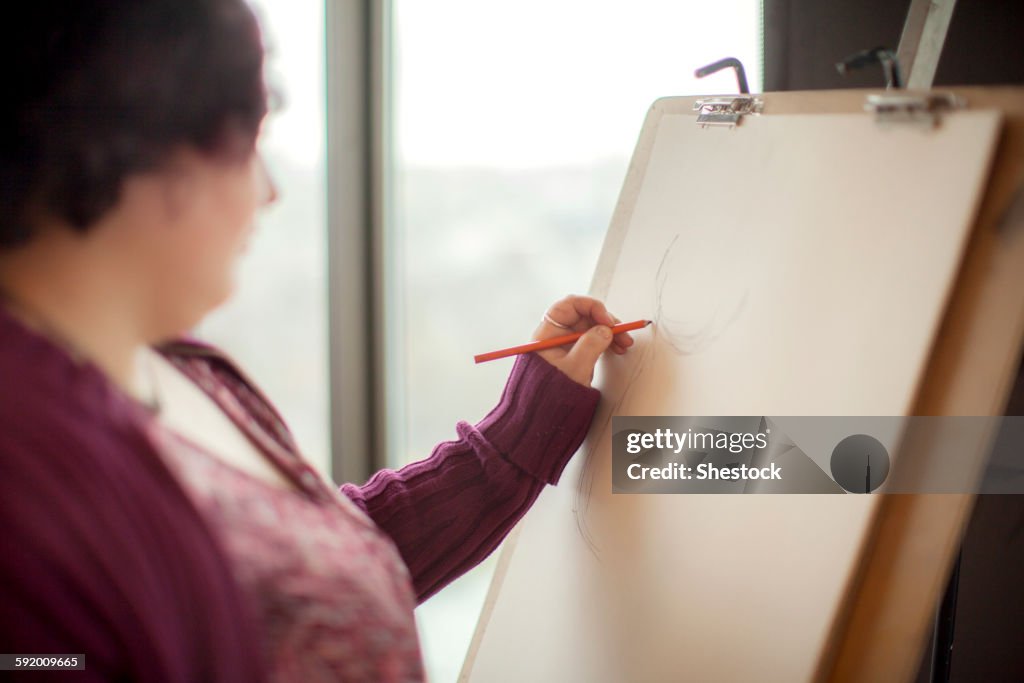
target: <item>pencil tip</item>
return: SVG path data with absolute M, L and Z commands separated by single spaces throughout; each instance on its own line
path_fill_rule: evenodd
M 650 320 L 647 320 L 645 324 L 645 327 L 650 325 L 654 322 Z

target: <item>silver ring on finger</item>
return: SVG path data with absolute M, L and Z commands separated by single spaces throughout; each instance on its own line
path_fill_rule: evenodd
M 567 330 L 573 329 L 569 326 L 559 323 L 551 318 L 547 313 L 544 313 L 543 319 L 550 324 L 556 327 Z

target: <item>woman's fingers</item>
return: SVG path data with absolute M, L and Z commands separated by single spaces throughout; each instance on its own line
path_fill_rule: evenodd
M 610 326 L 615 324 L 614 318 L 610 315 L 602 302 L 591 297 L 570 295 L 558 301 L 547 310 L 541 323 L 534 334 L 534 339 L 544 339 L 563 335 L 572 332 L 584 332 L 595 324 Z
M 633 345 L 634 342 L 631 336 L 628 332 L 624 332 L 615 335 L 613 340 L 612 349 L 615 353 L 622 354 L 629 346 Z M 612 316 L 615 325 L 622 322 L 618 317 Z
M 581 296 L 567 296 L 554 304 L 547 310 L 534 334 L 534 339 L 541 340 L 565 335 L 575 331 L 585 333 L 571 347 L 565 346 L 537 352 L 543 357 L 577 382 L 589 386 L 592 380 L 596 363 L 603 352 L 608 349 L 617 354 L 623 354 L 635 342 L 627 332 L 613 335 L 610 328 L 622 321 L 609 313 L 603 302 L 591 297 Z
M 592 380 L 595 366 L 599 358 L 612 342 L 612 333 L 607 325 L 595 325 L 584 334 L 573 346 L 559 366 L 561 370 L 571 378 L 580 383 L 589 386 Z

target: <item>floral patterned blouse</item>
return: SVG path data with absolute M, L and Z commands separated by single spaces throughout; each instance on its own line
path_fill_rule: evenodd
M 151 422 L 148 434 L 221 541 L 237 579 L 262 623 L 262 644 L 269 681 L 335 681 L 413 682 L 425 680 L 413 611 L 415 606 L 488 555 L 530 506 L 545 483 L 553 483 L 583 437 L 596 405 L 597 391 L 577 385 L 539 357 L 523 357 L 516 366 L 499 406 L 477 427 L 459 423 L 460 440 L 439 445 L 430 458 L 399 470 L 383 470 L 362 487 L 329 485 L 302 459 L 286 426 L 272 405 L 232 363 L 211 347 L 180 343 L 160 348 L 167 359 L 206 392 L 255 445 L 297 487 L 294 491 L 274 485 L 220 460 L 184 436 Z M 403 551 L 418 576 L 411 575 Z

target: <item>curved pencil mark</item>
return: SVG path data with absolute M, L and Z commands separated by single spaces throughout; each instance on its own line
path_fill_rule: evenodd
M 716 307 L 710 319 L 696 326 L 691 323 L 688 330 L 686 322 L 671 318 L 664 314 L 665 290 L 669 275 L 674 270 L 667 267 L 673 259 L 675 246 L 680 236 L 677 232 L 667 247 L 656 272 L 655 300 L 653 304 L 655 328 L 653 333 L 661 338 L 678 355 L 693 355 L 704 351 L 730 327 L 745 306 L 749 291 L 745 289 L 724 321 L 720 320 L 721 307 Z
M 596 559 L 600 560 L 600 549 L 589 530 L 586 520 L 586 512 L 589 507 L 592 492 L 595 473 L 597 456 L 595 452 L 597 446 L 604 442 L 605 435 L 611 426 L 610 415 L 616 414 L 629 395 L 635 382 L 643 373 L 647 357 L 653 350 L 653 344 L 649 344 L 642 355 L 627 382 L 627 388 L 611 410 L 609 418 L 601 427 L 597 436 L 583 454 L 584 461 L 575 494 L 573 508 L 576 517 L 577 527 L 581 535 Z
M 735 321 L 745 306 L 749 295 L 749 290 L 745 289 L 742 294 L 736 301 L 727 317 L 721 318 L 722 308 L 716 308 L 711 318 L 698 329 L 691 331 L 680 331 L 679 327 L 684 327 L 686 323 L 670 318 L 663 318 L 654 334 L 660 332 L 668 345 L 677 355 L 693 355 L 703 352 L 722 336 Z
M 653 329 L 654 339 L 647 344 L 642 355 L 636 362 L 633 370 L 626 384 L 626 388 L 610 412 L 608 420 L 602 425 L 597 437 L 583 454 L 584 461 L 575 494 L 573 507 L 578 530 L 594 556 L 600 561 L 600 550 L 593 537 L 586 522 L 586 514 L 592 496 L 596 464 L 595 445 L 603 443 L 605 435 L 611 424 L 610 416 L 615 414 L 630 395 L 633 387 L 649 362 L 655 357 L 659 322 L 662 318 L 662 295 L 669 271 L 666 267 L 680 236 L 678 232 L 666 247 L 655 274 L 655 296 L 652 307 L 654 314 L 651 318 L 654 322 Z
M 622 405 L 628 401 L 637 382 L 646 368 L 657 359 L 658 349 L 662 341 L 675 355 L 693 355 L 704 351 L 717 340 L 730 328 L 746 305 L 750 289 L 744 289 L 742 294 L 731 307 L 727 315 L 722 316 L 723 307 L 717 306 L 709 319 L 696 326 L 667 316 L 665 312 L 665 290 L 670 274 L 675 270 L 673 264 L 680 254 L 676 249 L 680 236 L 678 232 L 666 246 L 654 276 L 654 296 L 651 305 L 653 326 L 651 339 L 636 362 L 619 399 L 612 408 L 594 440 L 590 441 L 582 456 L 584 460 L 575 493 L 573 505 L 578 530 L 594 556 L 600 561 L 600 549 L 589 528 L 586 519 L 593 490 L 597 458 L 596 448 L 605 441 L 606 432 L 611 428 L 611 416 L 618 413 Z
M 654 291 L 655 295 L 652 308 L 654 314 L 652 318 L 656 326 L 655 333 L 657 335 L 657 329 L 664 318 L 663 311 L 663 296 L 664 288 L 668 278 L 668 271 L 665 266 L 668 262 L 680 235 L 677 233 L 667 246 L 655 274 L 655 286 Z

